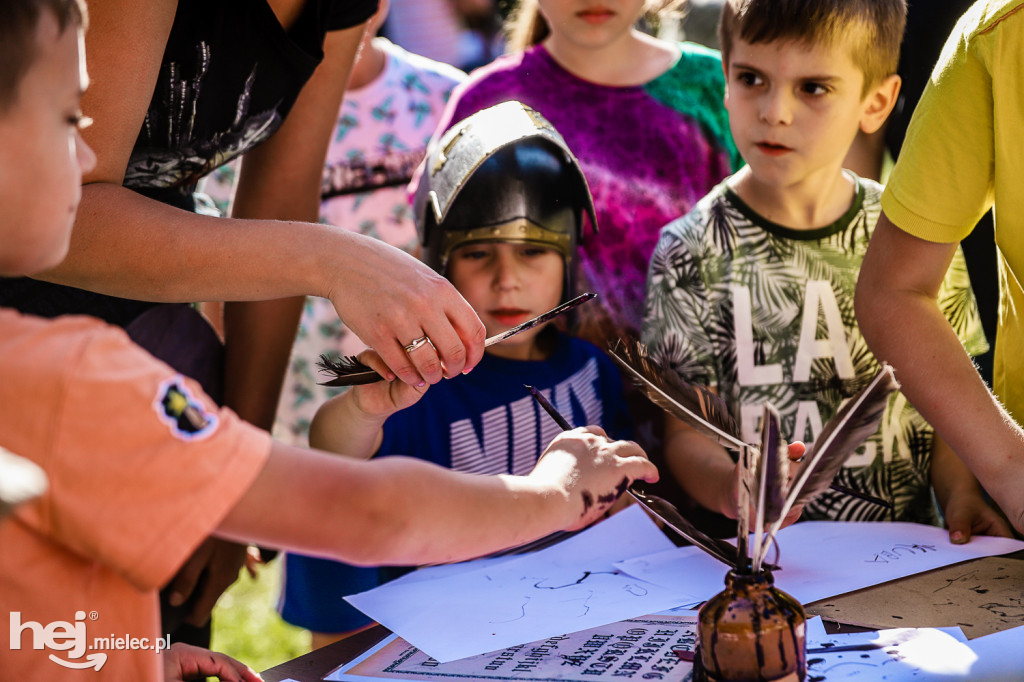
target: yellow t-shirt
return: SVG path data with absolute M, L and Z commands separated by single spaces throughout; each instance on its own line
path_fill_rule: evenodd
M 0 677 L 6 680 L 54 680 L 74 677 L 73 669 L 91 661 L 101 666 L 78 674 L 89 680 L 162 680 L 160 660 L 153 648 L 161 636 L 157 592 L 243 495 L 262 468 L 270 449 L 269 435 L 245 423 L 227 409 L 217 409 L 196 385 L 135 346 L 121 330 L 87 317 L 64 317 L 52 321 L 0 310 L 0 444 L 43 467 L 50 485 L 44 496 L 27 503 L 0 524 Z
M 1000 303 L 997 336 L 994 354 L 994 391 L 1018 421 L 1024 420 L 1024 382 L 1018 380 L 1024 370 L 1024 192 L 1020 186 L 1024 175 L 1024 86 L 1024 3 L 1020 0 L 980 0 L 965 13 L 948 40 L 912 118 L 900 155 L 886 186 L 881 205 L 887 216 L 904 231 L 931 242 L 950 243 L 962 240 L 990 207 L 994 206 L 996 244 L 998 248 Z

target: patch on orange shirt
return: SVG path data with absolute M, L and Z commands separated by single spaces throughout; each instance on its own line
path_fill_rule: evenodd
M 169 426 L 173 435 L 187 441 L 206 438 L 218 428 L 218 418 L 216 414 L 205 409 L 200 401 L 195 398 L 181 375 L 176 375 L 160 384 L 153 407 L 159 419 Z

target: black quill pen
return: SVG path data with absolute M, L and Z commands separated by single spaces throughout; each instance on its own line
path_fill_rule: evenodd
M 738 556 L 736 547 L 725 541 L 707 535 L 694 526 L 680 514 L 675 507 L 663 499 L 631 488 L 627 492 L 641 505 L 690 543 L 699 547 L 709 554 L 730 566 L 736 566 Z M 541 392 L 532 386 L 527 385 L 526 388 L 541 407 L 559 426 L 563 431 L 572 429 L 571 425 L 544 396 Z

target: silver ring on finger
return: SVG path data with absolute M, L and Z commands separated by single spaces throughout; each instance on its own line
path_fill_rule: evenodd
M 424 345 L 429 342 L 428 336 L 424 335 L 404 346 L 405 353 L 410 353 Z

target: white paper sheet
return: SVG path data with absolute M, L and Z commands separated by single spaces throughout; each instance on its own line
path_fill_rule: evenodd
M 895 629 L 875 632 L 812 636 L 808 627 L 808 680 L 814 679 L 823 682 L 838 682 L 842 680 L 900 682 L 1021 682 L 1024 678 L 1024 627 L 1015 628 L 967 641 L 961 630 L 955 627 L 947 628 Z M 873 643 L 885 645 L 875 649 L 855 651 L 835 651 L 836 648 Z M 832 652 L 822 652 L 815 649 L 830 647 Z
M 807 679 L 822 682 L 838 682 L 843 680 L 899 682 L 933 682 L 953 680 L 981 682 L 987 678 L 969 677 L 972 667 L 978 660 L 977 655 L 966 645 L 966 638 L 958 627 L 946 628 L 895 629 L 872 632 L 826 635 L 825 639 L 807 639 Z
M 624 560 L 615 563 L 616 568 L 629 575 L 674 590 L 684 591 L 697 595 L 702 602 L 725 589 L 725 578 L 729 570 L 726 565 L 697 548 L 692 546 L 676 547 L 653 554 Z
M 973 664 L 966 679 L 990 682 L 1019 682 L 1024 679 L 1024 625 L 970 640 L 967 645 L 978 657 L 977 661 Z
M 613 565 L 616 560 L 655 553 L 673 545 L 638 506 L 633 506 L 553 547 L 481 569 L 434 580 L 392 583 L 346 598 L 350 603 L 438 661 L 444 662 L 656 612 L 697 601 L 698 597 L 683 590 L 669 590 L 620 573 Z
M 928 570 L 976 558 L 1008 553 L 1024 548 L 1024 542 L 1006 538 L 975 537 L 966 545 L 952 545 L 948 539 L 948 531 L 936 527 L 911 523 L 827 522 L 799 522 L 780 531 L 777 537 L 780 570 L 774 572 L 775 585 L 804 604 Z M 720 562 L 691 547 L 685 547 L 616 563 L 616 567 L 634 577 L 675 590 L 702 595 L 706 600 L 723 589 L 723 578 L 728 569 Z M 773 561 L 773 552 L 769 551 L 768 559 Z
M 405 574 L 393 580 L 388 584 L 408 584 L 458 576 L 464 573 L 476 571 L 498 565 L 518 558 L 514 555 L 498 557 L 484 558 L 464 562 L 424 567 Z
M 806 622 L 805 637 L 805 642 L 820 642 L 826 640 L 828 636 L 823 622 L 820 616 L 813 616 L 808 618 Z

